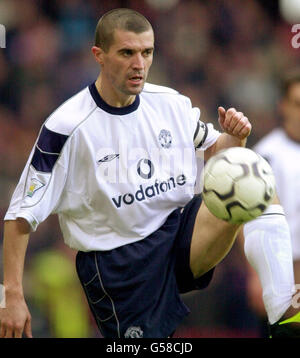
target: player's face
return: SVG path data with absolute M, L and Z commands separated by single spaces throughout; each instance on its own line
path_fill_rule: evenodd
M 107 53 L 103 52 L 101 56 L 101 73 L 102 81 L 107 93 L 110 91 L 112 95 L 121 98 L 125 98 L 129 96 L 133 96 L 139 94 L 142 90 L 148 74 L 153 59 L 154 39 L 153 31 L 151 30 L 138 34 L 131 32 L 119 30 L 115 30 L 114 35 L 114 40 Z
M 284 122 L 284 127 L 288 135 L 293 139 L 300 142 L 300 83 L 294 83 L 290 88 L 287 95 L 282 102 L 282 114 Z

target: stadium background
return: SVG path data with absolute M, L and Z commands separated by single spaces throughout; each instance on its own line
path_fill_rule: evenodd
M 94 80 L 98 73 L 98 68 L 91 55 L 90 48 L 93 43 L 94 28 L 99 17 L 108 10 L 118 7 L 129 7 L 142 12 L 151 22 L 156 33 L 156 46 L 154 62 L 148 82 L 170 86 L 191 97 L 193 104 L 201 108 L 203 120 L 216 123 L 218 105 L 237 107 L 249 117 L 253 125 L 253 130 L 247 146 L 252 145 L 279 123 L 276 104 L 278 97 L 278 81 L 283 72 L 299 64 L 300 50 L 292 47 L 292 24 L 283 18 L 277 1 L 241 0 L 106 0 L 0 0 L 0 23 L 6 27 L 6 48 L 0 49 L 0 214 L 3 218 L 13 191 L 43 121 L 59 104 Z M 88 311 L 75 271 L 74 261 L 75 253 L 64 246 L 56 218 L 52 216 L 31 236 L 25 265 L 24 286 L 27 302 L 33 318 L 33 335 L 37 337 L 99 337 Z M 205 291 L 187 294 L 183 298 L 193 312 L 179 328 L 175 336 L 184 337 L 260 337 L 261 333 L 259 320 L 251 311 L 245 289 L 247 284 L 245 266 L 245 258 L 237 242 L 230 253 L 217 268 L 212 284 Z M 0 282 L 4 281 L 1 259 Z M 1 224 L 1 239 L 3 236 L 3 225 Z M 0 248 L 2 260 L 2 239 Z

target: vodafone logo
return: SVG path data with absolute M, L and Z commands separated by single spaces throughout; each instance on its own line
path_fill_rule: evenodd
M 137 173 L 144 179 L 149 179 L 153 176 L 154 172 L 154 166 L 150 160 L 148 159 L 140 159 L 138 163 L 137 164 Z
M 169 179 L 161 181 L 157 179 L 153 181 L 146 186 L 141 184 L 135 192 L 130 192 L 119 195 L 111 198 L 116 208 L 118 209 L 125 205 L 131 205 L 135 202 L 141 202 L 148 199 L 161 195 L 166 192 L 171 191 L 186 184 L 186 177 L 183 173 L 175 177 L 171 176 Z M 150 159 L 143 158 L 138 161 L 137 166 L 137 171 L 138 175 L 144 179 L 150 179 L 154 174 L 155 169 L 153 164 Z
M 160 182 L 157 178 L 154 182 L 147 186 L 141 184 L 135 192 L 128 193 L 122 194 L 118 196 L 112 198 L 112 201 L 117 209 L 121 208 L 123 204 L 131 205 L 135 202 L 139 202 L 159 196 L 167 192 L 175 190 L 183 186 L 187 183 L 186 177 L 183 173 L 175 177 L 171 177 L 168 179 Z

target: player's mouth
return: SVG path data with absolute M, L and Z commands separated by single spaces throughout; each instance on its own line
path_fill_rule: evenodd
M 134 75 L 130 77 L 129 78 L 129 82 L 134 85 L 139 85 L 143 83 L 143 76 L 141 75 Z

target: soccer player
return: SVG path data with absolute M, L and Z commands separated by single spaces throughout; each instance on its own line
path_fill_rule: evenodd
M 296 69 L 288 73 L 283 77 L 281 85 L 281 98 L 279 104 L 279 111 L 281 119 L 281 126 L 276 128 L 257 143 L 253 149 L 267 159 L 271 165 L 276 179 L 276 185 L 278 196 L 283 207 L 290 230 L 292 247 L 295 282 L 300 284 L 300 223 L 299 219 L 300 209 L 300 166 L 297 164 L 300 157 L 300 69 Z M 249 282 L 249 296 L 252 297 L 253 307 L 260 317 L 265 317 L 265 311 L 261 296 L 261 286 L 255 271 L 250 269 L 248 278 Z M 300 297 L 295 302 L 296 306 L 300 304 Z
M 211 279 L 214 268 L 229 251 L 240 227 L 218 219 L 210 213 L 198 195 L 194 196 L 196 173 L 196 153 L 203 151 L 206 160 L 221 149 L 233 146 L 244 146 L 252 127 L 246 116 L 232 108 L 226 110 L 222 107 L 218 108 L 221 133 L 200 120 L 200 109 L 192 107 L 190 100 L 172 89 L 146 83 L 147 75 L 153 59 L 154 35 L 151 25 L 141 14 L 129 9 L 116 9 L 107 13 L 99 20 L 92 52 L 101 69 L 96 81 L 60 106 L 44 123 L 20 179 L 5 217 L 4 238 L 4 285 L 6 289 L 6 308 L 0 311 L 0 337 L 32 336 L 30 315 L 24 298 L 22 286 L 23 266 L 30 233 L 52 213 L 58 214 L 65 243 L 78 252 L 76 262 L 77 272 L 98 327 L 104 337 L 169 337 L 189 311 L 180 298 L 180 293 L 206 287 Z

